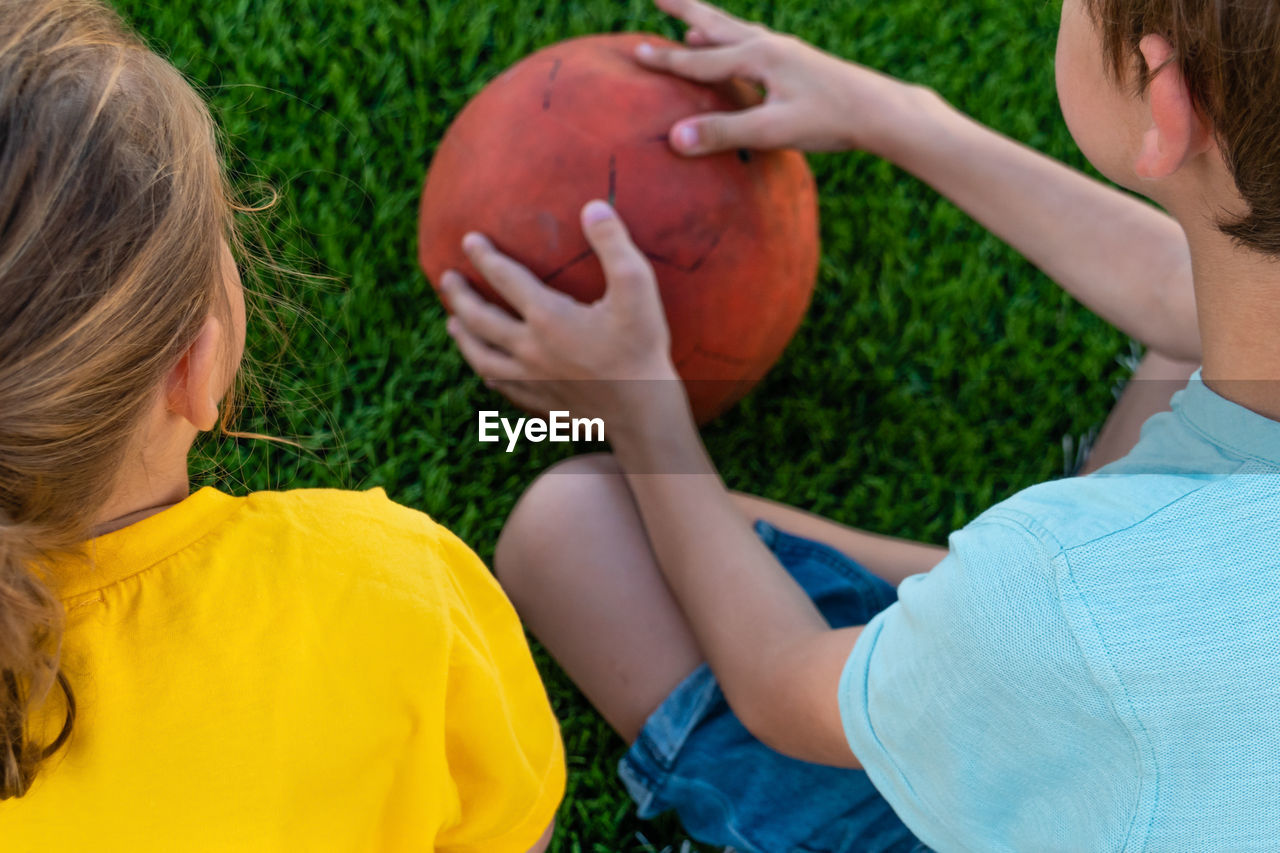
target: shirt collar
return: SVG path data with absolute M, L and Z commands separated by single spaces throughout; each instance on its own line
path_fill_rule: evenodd
M 48 579 L 51 587 L 60 598 L 67 599 L 100 589 L 146 570 L 201 538 L 227 518 L 237 507 L 237 499 L 206 486 L 175 505 L 123 528 L 90 540 L 82 546 L 79 554 L 59 560 L 50 567 Z
M 1197 369 L 1185 389 L 1173 396 L 1173 409 L 1192 427 L 1217 445 L 1235 453 L 1280 466 L 1280 421 L 1273 420 L 1228 400 L 1208 387 Z

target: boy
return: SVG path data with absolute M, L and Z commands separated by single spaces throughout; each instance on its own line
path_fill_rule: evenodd
M 1036 486 L 989 510 L 938 549 L 886 540 L 725 490 L 703 450 L 677 381 L 582 382 L 574 380 L 675 380 L 652 272 L 609 207 L 595 201 L 583 210 L 583 228 L 609 275 L 606 298 L 584 307 L 548 290 L 478 234 L 465 241 L 473 262 L 521 314 L 516 320 L 477 300 L 457 274 L 448 277 L 455 340 L 474 369 L 522 405 L 604 417 L 615 456 L 568 462 L 532 486 L 505 528 L 496 566 L 527 622 L 632 747 L 621 770 L 644 816 L 674 807 L 695 836 L 747 850 L 1138 850 L 1262 850 L 1280 840 L 1280 477 L 1280 210 L 1280 15 L 1275 4 L 1225 0 L 1064 0 L 1057 60 L 1058 92 L 1070 130 L 1087 157 L 1109 178 L 1158 202 L 1172 219 L 974 125 L 932 95 L 743 22 L 693 0 L 660 0 L 691 27 L 688 47 L 637 56 L 653 68 L 704 80 L 751 76 L 768 88 L 766 104 L 734 116 L 695 117 L 672 128 L 671 144 L 690 156 L 725 147 L 863 148 L 887 157 L 936 186 L 1152 352 L 1139 374 L 1187 384 L 1172 401 L 1137 382 L 1105 430 L 1086 476 Z

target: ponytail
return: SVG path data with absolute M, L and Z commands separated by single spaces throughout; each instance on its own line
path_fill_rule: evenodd
M 139 429 L 166 377 L 211 314 L 230 317 L 222 285 L 224 241 L 236 245 L 232 206 L 207 105 L 174 67 L 146 47 L 102 0 L 0 0 L 0 800 L 27 793 L 43 761 L 68 742 L 76 715 L 74 693 L 60 661 L 64 611 L 45 579 L 92 534 L 135 453 Z
M 23 525 L 10 523 L 0 514 L 0 799 L 23 796 L 35 776 L 38 765 L 61 747 L 70 735 L 75 715 L 74 695 L 67 679 L 57 667 L 57 640 L 61 631 L 62 611 L 57 601 L 45 586 L 29 569 L 39 555 L 32 547 L 32 531 Z M 27 721 L 31 708 L 43 704 L 54 683 L 62 690 L 66 707 L 64 722 L 58 735 L 48 744 L 33 743 L 28 738 Z

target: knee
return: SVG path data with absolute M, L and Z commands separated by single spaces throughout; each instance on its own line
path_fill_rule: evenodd
M 582 542 L 584 531 L 591 529 L 594 519 L 617 508 L 618 500 L 629 500 L 629 493 L 618 466 L 611 454 L 595 454 L 572 458 L 556 464 L 538 476 L 522 495 L 503 527 L 494 552 L 494 571 L 508 595 L 519 607 L 535 593 L 555 584 L 569 563 L 567 550 Z

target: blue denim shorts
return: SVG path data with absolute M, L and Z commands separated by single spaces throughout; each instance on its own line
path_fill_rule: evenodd
M 650 818 L 673 809 L 694 839 L 748 853 L 917 853 L 928 849 L 912 835 L 872 785 L 864 771 L 821 766 L 785 757 L 757 741 L 732 713 L 709 668 L 704 664 L 683 681 L 651 716 L 619 766 L 620 776 L 636 803 L 640 818 Z M 835 549 L 811 540 L 789 535 L 760 520 L 755 526 L 757 533 L 810 596 L 833 628 L 863 624 L 896 600 L 896 589 Z

